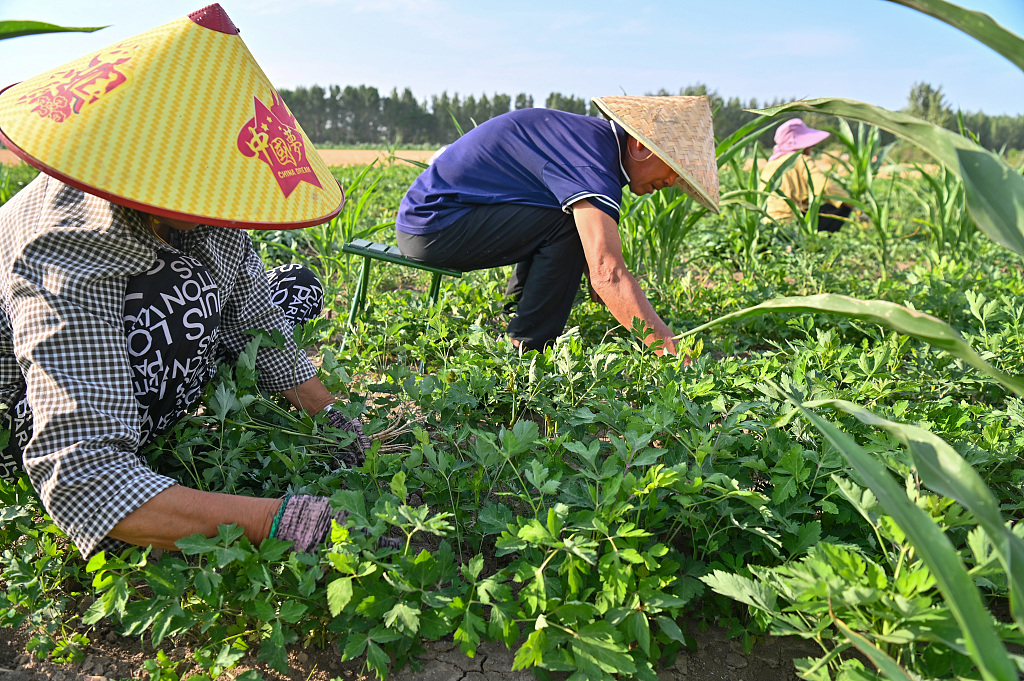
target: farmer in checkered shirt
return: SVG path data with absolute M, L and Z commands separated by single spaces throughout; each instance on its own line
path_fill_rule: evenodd
M 295 550 L 310 551 L 322 542 L 335 515 L 326 499 L 317 497 L 251 498 L 190 489 L 149 469 L 139 451 L 195 404 L 222 356 L 237 356 L 249 340 L 248 329 L 277 330 L 291 340 L 293 327 L 319 314 L 323 302 L 321 285 L 307 269 L 291 265 L 266 272 L 243 228 L 288 229 L 326 223 L 342 209 L 344 194 L 236 33 L 237 29 L 218 4 L 0 91 L 0 140 L 43 173 L 0 209 L 0 400 L 10 441 L 0 456 L 0 476 L 10 479 L 25 472 L 53 520 L 86 555 L 125 543 L 169 549 L 189 534 L 216 535 L 219 524 L 238 523 L 254 544 L 269 536 L 295 541 Z M 334 401 L 303 352 L 289 339 L 284 349 L 260 348 L 257 358 L 260 389 L 282 393 L 295 407 L 354 434 L 343 462 L 357 465 L 369 443 L 358 424 L 330 407 Z

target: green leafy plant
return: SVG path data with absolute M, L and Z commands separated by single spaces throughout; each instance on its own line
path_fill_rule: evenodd
M 327 496 L 348 515 L 317 555 L 295 555 L 286 542 L 249 543 L 234 526 L 212 537 L 192 536 L 161 557 L 138 547 L 83 559 L 53 524 L 26 482 L 0 485 L 0 620 L 27 633 L 34 655 L 74 661 L 100 625 L 139 639 L 146 659 L 138 671 L 166 679 L 234 676 L 250 654 L 284 674 L 297 647 L 322 646 L 382 677 L 416 660 L 432 640 L 453 639 L 467 656 L 488 640 L 511 647 L 516 668 L 580 678 L 649 678 L 713 623 L 748 647 L 766 628 L 818 642 L 822 653 L 796 663 L 807 678 L 890 678 L 1002 677 L 1021 663 L 1009 644 L 1021 642 L 1018 554 L 1024 499 L 1023 305 L 1024 281 L 1016 254 L 982 238 L 960 258 L 928 258 L 937 247 L 929 234 L 887 242 L 893 269 L 885 280 L 877 276 L 878 244 L 870 230 L 847 230 L 842 241 L 794 235 L 786 253 L 781 230 L 750 231 L 756 266 L 739 279 L 724 226 L 755 226 L 765 194 L 753 186 L 751 136 L 778 119 L 760 119 L 745 132 L 720 143 L 725 216 L 705 219 L 686 234 L 687 258 L 667 238 L 657 257 L 632 251 L 658 284 L 651 296 L 668 323 L 693 330 L 681 342 L 693 359 L 653 356 L 599 306 L 585 302 L 573 308 L 566 334 L 543 352 L 522 353 L 503 340 L 502 271 L 468 273 L 433 307 L 423 305 L 424 276 L 376 267 L 374 305 L 347 347 L 340 348 L 346 264 L 335 259 L 344 230 L 320 231 L 320 244 L 266 232 L 253 237 L 267 260 L 303 258 L 329 280 L 328 317 L 297 332 L 300 347 L 319 346 L 321 378 L 372 436 L 398 420 L 411 426 L 399 449 L 374 444 L 361 468 L 335 468 L 327 445 L 349 441 L 256 389 L 255 351 L 281 341 L 261 333 L 232 366 L 222 367 L 197 410 L 142 453 L 155 469 L 192 486 L 260 496 L 306 493 Z M 347 187 L 355 232 L 389 221 L 416 169 L 337 169 L 344 182 L 362 176 L 359 187 Z M 927 210 L 894 191 L 893 230 L 908 232 Z M 836 410 L 839 436 L 823 437 L 815 419 L 823 409 Z M 697 214 L 679 203 L 671 214 L 685 223 Z M 929 191 L 927 181 L 907 177 L 897 184 Z M 668 211 L 674 198 L 650 207 L 652 219 Z M 171 646 L 191 651 L 184 661 L 167 654 Z
M 719 571 L 705 580 L 717 591 L 739 599 L 784 630 L 823 640 L 823 626 L 834 625 L 845 641 L 816 662 L 801 666 L 805 678 L 832 678 L 825 669 L 847 645 L 856 646 L 890 679 L 916 678 L 921 669 L 911 646 L 926 639 L 953 653 L 963 654 L 971 664 L 953 664 L 959 674 L 976 667 L 984 679 L 1014 679 L 1024 665 L 1008 653 L 1001 640 L 1016 640 L 1020 634 L 1021 590 L 1014 581 L 1012 552 L 1024 550 L 1024 543 L 1007 528 L 990 491 L 958 454 L 938 438 L 919 428 L 895 424 L 845 400 L 812 401 L 805 404 L 786 393 L 801 413 L 847 458 L 856 474 L 864 480 L 894 524 L 889 540 L 909 543 L 928 570 L 923 579 L 933 578 L 956 625 L 956 636 L 944 635 L 933 624 L 917 625 L 905 635 L 877 623 L 906 623 L 907 608 L 897 617 L 876 611 L 866 620 L 864 608 L 877 602 L 877 597 L 843 596 L 851 583 L 862 582 L 862 595 L 891 587 L 908 605 L 918 599 L 917 619 L 928 615 L 948 629 L 925 604 L 907 582 L 899 583 L 903 551 L 889 576 L 878 565 L 861 562 L 855 572 L 835 570 L 844 563 L 854 566 L 860 558 L 849 551 L 824 545 L 798 566 L 754 571 L 761 583 Z M 761 111 L 770 115 L 793 110 L 825 112 L 873 123 L 918 144 L 963 178 L 969 214 L 992 239 L 1020 253 L 1024 222 L 1024 181 L 997 156 L 979 148 L 973 141 L 907 116 L 850 100 L 818 99 Z M 1002 579 L 1008 583 L 1016 627 L 998 629 L 992 616 L 984 607 L 982 597 L 954 547 L 926 511 L 913 503 L 888 475 L 883 464 L 867 453 L 850 437 L 809 410 L 818 405 L 836 406 L 872 425 L 881 426 L 906 443 L 925 482 L 961 502 L 977 516 L 1003 568 Z M 721 318 L 733 320 L 772 309 L 837 311 L 852 319 L 870 319 L 937 345 L 997 379 L 1019 395 L 1023 386 L 1018 379 L 991 368 L 947 325 L 934 318 L 886 303 L 824 295 L 807 298 L 776 299 Z M 1019 49 L 1024 43 L 981 15 L 976 16 L 939 0 L 905 2 L 956 24 L 966 22 L 980 35 Z M 865 507 L 849 490 L 846 496 L 864 512 Z M 779 610 L 776 600 L 781 594 L 791 605 Z M 965 648 L 959 649 L 956 637 L 962 637 Z M 854 665 L 838 664 L 848 672 Z M 880 525 L 864 513 L 877 530 Z
M 845 398 L 892 407 L 903 418 L 955 436 L 1004 509 L 1024 508 L 1019 443 L 1024 440 L 1024 409 L 986 374 L 916 339 L 942 335 L 941 326 L 909 336 L 864 317 L 750 315 L 745 325 L 705 327 L 693 365 L 653 355 L 615 327 L 604 308 L 584 304 L 572 312 L 579 327 L 543 353 L 520 353 L 496 338 L 505 323 L 500 311 L 501 276 L 485 272 L 469 275 L 426 317 L 420 291 L 384 286 L 377 296 L 394 315 L 367 318 L 354 351 L 337 348 L 338 325 L 326 319 L 299 332 L 300 343 L 322 343 L 324 384 L 353 400 L 343 408 L 363 417 L 369 434 L 385 428 L 393 412 L 423 414 L 407 451 L 372 450 L 361 469 L 332 469 L 322 446 L 333 437 L 256 391 L 254 361 L 257 340 L 217 376 L 199 413 L 183 421 L 146 452 L 152 466 L 191 485 L 257 495 L 324 494 L 350 515 L 318 557 L 294 557 L 283 544 L 248 545 L 232 527 L 213 538 L 193 537 L 158 560 L 138 549 L 85 562 L 48 522 L 28 486 L 0 485 L 8 521 L 0 527 L 6 620 L 33 629 L 39 654 L 61 656 L 102 623 L 143 640 L 147 666 L 166 676 L 234 674 L 247 651 L 281 670 L 291 646 L 337 646 L 336 655 L 362 659 L 379 676 L 413 661 L 429 641 L 452 635 L 469 655 L 484 641 L 505 642 L 522 668 L 624 678 L 648 674 L 694 641 L 681 616 L 717 622 L 748 644 L 761 626 L 699 580 L 716 571 L 751 578 L 750 566 L 767 569 L 802 561 L 822 538 L 888 570 L 889 536 L 871 528 L 844 494 L 846 460 L 792 420 L 786 428 L 772 424 L 790 409 L 768 380 L 799 389 L 811 399 Z M 916 301 L 955 319 L 960 341 L 995 368 L 1012 361 L 1007 344 L 1024 315 L 993 303 L 1024 289 L 1002 252 L 984 241 L 970 262 L 915 269 L 887 284 L 886 294 Z M 772 289 L 805 291 L 783 280 L 802 267 L 861 295 L 877 284 L 853 275 L 874 248 L 858 231 L 837 255 L 811 249 L 761 256 L 761 289 L 740 281 L 686 288 L 681 277 L 668 292 L 687 316 L 745 307 Z M 970 551 L 962 518 L 941 505 L 959 551 Z M 999 560 L 974 540 L 986 578 L 998 584 Z M 72 579 L 40 579 L 36 568 L 65 562 Z M 193 652 L 187 660 L 161 660 L 172 640 Z M 892 449 L 886 440 L 858 431 L 873 453 Z M 908 308 L 895 317 L 928 327 L 927 317 Z M 875 631 L 841 613 L 855 638 Z M 894 660 L 905 660 L 900 644 L 877 644 Z M 908 240 L 896 246 L 913 256 L 926 245 Z M 885 321 L 890 308 L 878 307 L 874 315 Z M 942 595 L 924 590 L 936 608 Z
M 976 225 L 967 212 L 963 184 L 955 174 L 944 167 L 940 167 L 938 173 L 933 175 L 920 165 L 916 165 L 917 170 L 924 182 L 922 186 L 913 193 L 925 212 L 925 217 L 915 220 L 927 228 L 936 251 L 930 258 L 934 262 L 944 255 L 961 256 L 975 244 L 978 231 Z

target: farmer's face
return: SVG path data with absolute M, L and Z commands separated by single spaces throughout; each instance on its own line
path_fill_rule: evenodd
M 152 215 L 148 215 L 148 225 L 153 234 L 165 242 L 169 242 L 173 230 L 180 231 L 189 231 L 195 229 L 199 223 L 190 222 L 171 218 Z
M 161 217 L 158 220 L 174 229 L 182 231 L 189 231 L 197 227 L 199 223 L 188 222 L 171 218 Z
M 624 159 L 624 167 L 630 179 L 629 186 L 633 193 L 640 195 L 663 189 L 674 184 L 678 177 L 675 171 L 657 156 L 653 154 L 635 138 L 629 138 L 627 142 L 627 152 Z

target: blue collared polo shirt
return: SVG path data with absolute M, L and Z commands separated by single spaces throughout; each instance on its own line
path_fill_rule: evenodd
M 627 133 L 611 121 L 549 109 L 534 108 L 518 110 L 493 118 L 474 128 L 450 145 L 414 182 L 402 200 L 396 224 L 398 230 L 412 234 L 428 234 L 442 230 L 478 206 L 507 203 L 560 209 L 568 213 L 573 202 L 586 199 L 618 221 L 622 190 L 628 180 L 621 162 Z

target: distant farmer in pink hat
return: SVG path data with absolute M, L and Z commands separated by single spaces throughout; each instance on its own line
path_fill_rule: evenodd
M 767 212 L 769 217 L 778 222 L 788 221 L 795 216 L 786 196 L 796 204 L 802 214 L 806 214 L 810 205 L 811 197 L 816 195 L 847 196 L 846 192 L 824 174 L 810 158 L 811 148 L 829 137 L 830 133 L 808 127 L 801 119 L 790 119 L 776 129 L 774 151 L 761 173 L 762 187 L 766 186 L 780 168 L 795 154 L 801 154 L 791 168 L 784 173 L 775 193 L 767 201 Z M 817 227 L 819 231 L 835 232 L 840 229 L 853 208 L 839 199 L 824 199 L 819 210 Z

